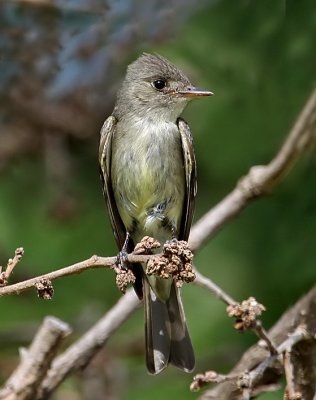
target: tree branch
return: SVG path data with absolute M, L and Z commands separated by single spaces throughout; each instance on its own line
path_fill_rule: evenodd
M 279 151 L 269 164 L 265 166 L 255 166 L 250 169 L 249 173 L 238 182 L 234 190 L 229 194 L 219 203 L 209 211 L 198 221 L 194 225 L 191 230 L 189 241 L 189 246 L 194 253 L 197 250 L 208 240 L 212 237 L 229 222 L 232 218 L 236 216 L 252 201 L 272 191 L 276 186 L 294 166 L 296 162 L 306 149 L 315 146 L 316 140 L 316 91 L 314 91 L 307 102 L 299 116 L 294 126 L 288 135 L 283 145 Z
M 195 269 L 194 268 L 194 272 L 196 276 L 194 283 L 198 286 L 206 289 L 212 292 L 215 296 L 228 305 L 233 305 L 238 303 L 221 288 L 210 279 L 201 274 L 200 272 Z
M 21 362 L 6 383 L 4 388 L 0 390 L 0 399 L 7 400 L 32 400 L 39 386 L 46 375 L 52 360 L 56 354 L 62 339 L 70 333 L 70 329 L 68 325 L 54 317 L 46 317 L 44 321 L 33 340 L 28 350 L 24 349 L 21 353 Z
M 247 176 L 240 180 L 235 189 L 218 204 L 202 217 L 192 228 L 189 243 L 191 250 L 196 251 L 228 222 L 237 215 L 253 200 L 270 192 L 284 177 L 307 148 L 315 144 L 316 108 L 316 93 L 313 93 L 303 110 L 285 142 L 276 156 L 267 166 L 258 166 L 251 168 Z M 86 365 L 93 356 L 106 341 L 132 313 L 139 306 L 139 301 L 132 292 L 128 291 L 126 295 L 93 327 L 80 339 L 71 346 L 65 352 L 55 359 L 36 395 L 37 400 L 46 398 L 71 372 Z M 36 285 L 40 279 L 47 279 L 51 280 L 70 275 L 80 273 L 87 269 L 96 268 L 113 267 L 117 257 L 100 257 L 94 256 L 89 259 L 53 272 L 9 286 L 0 289 L 0 295 L 18 293 Z M 293 324 L 294 319 L 302 320 L 301 309 L 314 311 L 315 299 L 315 288 L 276 324 L 276 326 L 269 332 L 274 342 L 278 344 L 285 340 L 285 335 L 293 330 L 297 323 Z M 252 368 L 267 357 L 267 349 L 258 345 L 248 351 L 236 368 L 237 372 Z M 228 304 L 236 304 L 236 302 L 208 279 L 207 283 L 200 273 L 196 284 L 210 288 L 219 297 Z M 219 385 L 223 390 L 217 390 L 217 398 L 210 392 L 203 398 L 230 399 L 240 398 L 240 390 L 238 396 L 234 397 L 230 384 L 229 394 L 233 397 L 222 397 L 227 393 L 226 382 Z M 150 256 L 128 255 L 129 262 L 145 262 Z
M 0 265 L 0 287 L 7 284 L 9 278 L 17 264 L 20 262 L 22 257 L 24 253 L 24 249 L 22 247 L 15 249 L 15 254 L 13 259 L 9 258 L 5 271 L 2 271 L 2 267 Z
M 129 289 L 124 296 L 120 298 L 116 304 L 92 327 L 78 340 L 74 343 L 63 353 L 54 360 L 47 376 L 39 388 L 36 396 L 34 400 L 43 400 L 47 399 L 50 393 L 72 372 L 84 368 L 95 354 L 102 348 L 109 338 L 131 315 L 141 303 L 132 289 Z
M 47 280 L 51 281 L 59 278 L 76 274 L 79 274 L 89 269 L 106 268 L 113 268 L 117 260 L 117 257 L 101 257 L 94 255 L 88 259 L 82 261 L 74 264 L 37 277 L 33 278 L 14 284 L 3 287 L 0 287 L 0 297 L 6 295 L 19 294 L 24 291 L 33 287 L 37 286 L 39 282 Z M 126 260 L 132 263 L 145 262 L 149 259 L 159 256 L 129 254 Z
M 313 399 L 313 394 L 315 390 L 314 384 L 316 380 L 315 356 L 316 350 L 316 285 L 310 292 L 301 299 L 289 310 L 284 314 L 269 332 L 269 336 L 278 345 L 278 355 L 295 346 L 295 352 L 298 358 L 305 356 L 305 351 L 298 352 L 300 341 L 303 348 L 308 344 L 311 355 L 304 365 L 304 371 L 300 370 L 300 377 L 295 377 L 300 380 L 300 385 L 295 387 L 296 392 L 300 392 L 305 400 Z M 257 394 L 261 392 L 268 385 L 277 383 L 283 372 L 281 365 L 276 354 L 270 355 L 265 345 L 263 347 L 260 341 L 245 352 L 242 358 L 228 375 L 245 377 L 245 371 L 249 371 L 245 388 L 257 389 Z M 243 399 L 243 394 L 240 388 L 240 382 L 238 387 L 237 382 L 223 382 L 200 396 L 200 400 L 239 400 Z
M 267 166 L 256 166 L 251 168 L 249 173 L 238 182 L 234 190 L 219 203 L 209 211 L 198 221 L 192 227 L 189 239 L 189 246 L 192 251 L 196 251 L 208 240 L 224 227 L 227 222 L 237 215 L 253 200 L 258 198 L 271 191 L 289 171 L 295 164 L 297 160 L 307 148 L 314 146 L 316 142 L 316 91 L 314 91 L 303 109 L 296 122 L 278 153 Z M 95 255 L 90 258 L 81 262 L 72 265 L 26 281 L 0 288 L 0 296 L 11 294 L 17 294 L 36 285 L 39 280 L 44 279 L 53 280 L 65 276 L 81 273 L 87 269 L 96 268 L 112 267 L 116 261 L 116 257 L 100 257 Z M 128 261 L 133 262 L 144 262 L 151 256 L 129 255 Z M 221 297 L 220 288 L 213 286 L 216 295 Z M 234 302 L 234 300 L 226 295 L 225 302 Z

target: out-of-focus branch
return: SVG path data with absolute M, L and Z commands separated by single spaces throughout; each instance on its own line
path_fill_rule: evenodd
M 5 129 L 0 123 L 0 171 L 6 168 L 9 163 L 13 160 L 24 154 L 28 152 L 35 152 L 39 145 L 39 136 L 36 131 L 30 129 L 29 126 L 19 123 L 15 122 L 15 125 L 7 123 Z
M 247 389 L 253 390 L 255 388 L 259 381 L 263 379 L 266 371 L 268 368 L 272 368 L 277 361 L 279 361 L 277 356 L 282 354 L 286 352 L 292 351 L 293 347 L 298 343 L 303 340 L 309 340 L 310 336 L 306 329 L 304 325 L 298 325 L 293 333 L 288 333 L 288 337 L 277 347 L 277 352 L 272 354 L 261 362 L 256 368 L 249 372 L 246 372 L 247 376 Z M 282 360 L 284 364 L 284 360 Z
M 298 374 L 296 363 L 292 362 L 294 370 L 295 380 L 294 385 L 295 391 L 301 393 L 303 399 L 312 399 L 315 389 L 314 385 L 316 381 L 315 356 L 316 352 L 316 286 L 311 291 L 295 304 L 290 310 L 286 311 L 279 320 L 269 332 L 269 336 L 278 347 L 278 354 L 282 353 L 290 348 L 295 350 L 296 357 L 299 359 L 303 356 L 305 360 L 304 367 Z M 267 347 L 260 342 L 249 349 L 229 374 L 229 376 L 244 376 L 246 370 L 248 372 L 247 386 L 252 385 L 258 395 L 265 390 L 267 385 L 276 384 L 283 373 L 282 360 L 278 361 L 278 355 L 274 354 L 269 354 Z M 233 382 L 231 381 L 221 383 L 214 388 L 201 395 L 200 400 L 243 400 L 243 393 L 237 381 Z M 306 358 L 305 347 L 309 345 L 309 357 Z
M 275 345 L 263 327 L 260 320 L 256 318 L 266 309 L 252 297 L 245 301 L 239 303 L 232 298 L 209 278 L 206 277 L 201 274 L 195 269 L 194 272 L 196 276 L 194 283 L 198 286 L 202 287 L 212 292 L 217 297 L 228 305 L 227 310 L 229 316 L 236 318 L 235 328 L 240 331 L 252 330 L 256 333 L 258 337 L 264 341 L 272 354 L 276 354 L 276 349 Z
M 141 303 L 132 289 L 129 289 L 126 293 L 110 310 L 106 315 L 102 318 L 77 341 L 73 344 L 63 353 L 54 360 L 46 377 L 39 388 L 36 396 L 33 400 L 43 400 L 47 399 L 49 395 L 70 373 L 85 367 L 101 347 L 103 347 L 111 335 L 125 322 Z
M 235 189 L 218 204 L 205 214 L 192 228 L 189 240 L 189 246 L 192 251 L 196 251 L 221 228 L 234 217 L 242 211 L 250 201 L 263 195 L 271 191 L 286 173 L 294 166 L 295 162 L 307 148 L 312 147 L 316 142 L 316 90 L 309 99 L 280 150 L 270 163 L 266 166 L 259 166 L 253 167 L 247 175 L 239 181 Z M 13 285 L 8 286 L 0 289 L 0 296 L 8 294 L 18 293 L 31 287 L 35 286 L 39 279 L 47 279 L 51 280 L 70 275 L 83 272 L 85 269 L 96 268 L 111 267 L 115 263 L 116 257 L 103 257 L 93 256 L 89 259 L 41 276 Z M 148 256 L 130 255 L 128 260 L 132 262 L 143 262 L 148 259 Z M 217 296 L 221 297 L 222 295 L 220 288 L 213 284 L 213 291 Z M 222 299 L 228 304 L 235 301 L 226 294 Z M 199 283 L 203 286 L 201 274 L 199 278 Z
M 101 10 L 96 10 L 98 9 L 93 10 L 92 7 L 86 7 L 84 8 L 79 5 L 75 5 L 77 6 L 75 7 L 72 5 L 67 6 L 67 4 L 61 3 L 55 2 L 57 1 L 47 0 L 11 0 L 12 3 L 16 3 L 21 5 L 23 4 L 28 5 L 34 7 L 47 8 L 58 11 L 59 12 L 63 10 L 65 11 L 74 10 L 78 13 L 80 12 L 91 13 L 101 12 Z
M 238 215 L 251 201 L 271 192 L 276 186 L 294 166 L 296 162 L 306 149 L 313 147 L 316 143 L 316 91 L 314 91 L 308 100 L 281 148 L 269 164 L 265 166 L 255 166 L 250 169 L 249 173 L 238 182 L 234 190 L 229 194 L 219 203 L 204 215 L 192 228 L 189 240 L 189 246 L 192 251 L 196 251 L 208 240 L 212 237 L 230 221 L 234 217 Z
M 253 167 L 247 176 L 243 178 L 226 198 L 211 210 L 195 224 L 191 232 L 189 243 L 191 248 L 195 251 L 200 247 L 221 228 L 248 205 L 250 201 L 271 191 L 276 185 L 294 165 L 296 160 L 302 155 L 303 151 L 315 143 L 316 129 L 316 94 L 314 93 L 309 100 L 281 149 L 274 159 L 266 166 Z M 87 364 L 91 358 L 113 333 L 131 314 L 137 308 L 139 301 L 132 292 L 128 291 L 126 295 L 93 327 L 80 339 L 54 361 L 50 370 L 39 389 L 35 399 L 44 399 L 73 371 Z M 315 312 L 316 296 L 314 288 L 310 293 L 282 318 L 270 332 L 270 336 L 277 345 L 283 342 L 288 334 L 300 323 L 305 323 L 309 330 L 309 326 L 306 316 L 311 312 Z M 81 272 L 87 269 L 113 266 L 116 261 L 116 257 L 100 257 L 94 256 L 87 260 L 36 278 L 0 289 L 0 295 L 16 293 L 36 285 L 39 280 L 45 278 L 50 280 Z M 250 370 L 269 356 L 267 348 L 257 345 L 246 353 L 236 368 L 236 372 Z M 234 300 L 210 281 L 206 281 L 200 273 L 197 280 L 200 285 L 211 289 L 214 293 L 228 304 L 237 304 Z M 207 392 L 210 397 L 203 398 L 230 399 L 240 399 L 240 390 L 237 390 L 237 397 L 235 397 L 236 388 L 232 388 L 231 383 L 224 382 L 218 386 L 228 385 L 230 389 L 217 390 L 214 398 L 213 392 Z M 128 255 L 129 262 L 143 262 L 151 256 Z M 223 397 L 228 390 L 231 397 Z M 309 332 L 316 332 L 311 325 Z
M 237 302 L 215 283 L 210 279 L 204 276 L 198 271 L 195 268 L 194 272 L 196 276 L 194 283 L 198 286 L 199 286 L 208 290 L 212 292 L 215 296 L 228 305 L 236 304 Z
M 66 107 L 64 103 L 49 103 L 39 96 L 37 97 L 30 97 L 26 103 L 25 99 L 25 95 L 16 89 L 12 90 L 10 99 L 13 103 L 16 110 L 30 122 L 46 130 L 54 131 L 57 134 L 64 134 L 71 135 L 77 138 L 87 138 L 95 132 L 95 123 L 101 118 L 97 113 L 93 113 L 88 107 L 82 107 L 80 114 L 75 106 L 70 102 L 68 102 Z M 41 113 L 36 112 L 40 107 Z
M 7 400 L 29 400 L 33 399 L 38 388 L 45 376 L 50 366 L 52 360 L 56 354 L 62 339 L 70 333 L 70 329 L 68 325 L 61 321 L 53 317 L 46 317 L 44 321 L 33 340 L 29 349 L 24 349 L 21 352 L 21 362 L 6 383 L 4 388 L 0 390 L 0 399 Z

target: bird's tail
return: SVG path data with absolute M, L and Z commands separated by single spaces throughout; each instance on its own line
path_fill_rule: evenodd
M 153 374 L 157 374 L 163 370 L 167 366 L 169 362 L 186 372 L 191 372 L 195 364 L 195 359 L 193 350 L 186 324 L 185 317 L 179 291 L 174 282 L 172 284 L 169 298 L 165 303 L 158 299 L 145 277 L 143 281 L 145 310 L 145 327 L 146 349 L 146 359 L 148 371 Z

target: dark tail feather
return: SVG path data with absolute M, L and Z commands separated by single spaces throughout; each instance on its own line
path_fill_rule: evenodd
M 145 330 L 147 370 L 152 374 L 157 374 L 167 367 L 169 361 L 170 349 L 170 331 L 168 311 L 166 304 L 162 302 L 157 298 L 145 277 L 143 280 L 143 292 L 145 307 Z
M 143 282 L 145 310 L 146 359 L 148 371 L 153 374 L 157 374 L 167 367 L 169 362 L 173 364 L 184 371 L 189 372 L 193 370 L 195 362 L 194 354 L 191 342 L 186 325 L 183 309 L 179 292 L 174 283 L 172 285 L 169 300 L 165 303 L 160 301 L 156 296 L 145 278 Z
M 173 282 L 171 289 L 170 296 L 167 304 L 171 329 L 170 363 L 183 370 L 186 372 L 190 372 L 194 369 L 195 363 L 195 358 L 193 349 L 187 327 L 183 308 L 179 290 Z

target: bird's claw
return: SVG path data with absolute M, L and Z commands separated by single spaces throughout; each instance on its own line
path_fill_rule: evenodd
M 171 239 L 166 241 L 165 243 L 176 244 L 179 242 L 177 238 L 175 237 L 174 237 Z
M 115 264 L 114 266 L 114 270 L 117 274 L 122 272 L 126 272 L 128 270 L 127 266 L 128 258 L 128 253 L 125 251 L 123 250 L 119 252 L 116 258 Z

